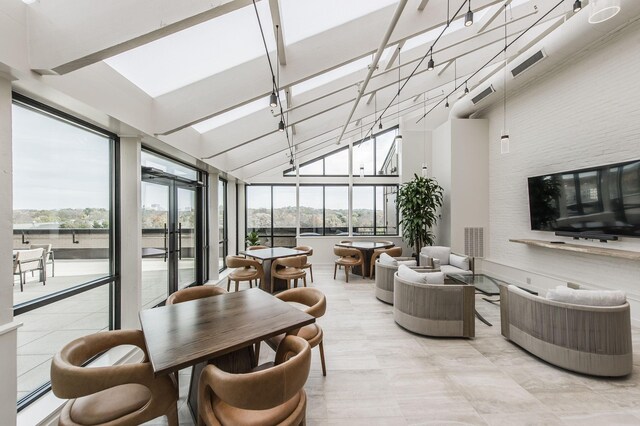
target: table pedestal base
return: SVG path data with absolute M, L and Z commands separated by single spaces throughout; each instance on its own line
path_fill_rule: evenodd
M 207 361 L 199 363 L 193 366 L 190 381 L 189 391 L 187 403 L 192 415 L 195 424 L 198 424 L 198 389 L 200 376 L 204 368 L 209 364 L 215 365 L 223 371 L 231 373 L 245 373 L 251 371 L 256 365 L 255 354 L 253 345 Z

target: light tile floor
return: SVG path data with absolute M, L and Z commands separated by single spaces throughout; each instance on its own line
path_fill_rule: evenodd
M 573 373 L 552 366 L 530 355 L 501 336 L 499 307 L 476 297 L 476 309 L 494 325 L 490 328 L 476 319 L 476 339 L 430 338 L 411 333 L 394 324 L 392 307 L 377 300 L 374 295 L 373 281 L 354 277 L 346 285 L 343 272 L 334 282 L 332 274 L 333 267 L 314 267 L 315 285 L 327 295 L 327 314 L 319 320 L 325 334 L 325 352 L 328 372 L 326 377 L 322 377 L 318 350 L 314 348 L 311 372 L 305 388 L 308 394 L 307 423 L 311 425 L 412 425 L 416 424 L 543 425 L 607 425 L 640 424 L 640 357 L 634 355 L 634 372 L 630 377 L 621 379 L 601 379 Z M 185 403 L 189 373 L 186 369 L 181 375 L 180 423 L 187 425 L 193 424 Z M 640 329 L 633 329 L 634 352 L 640 355 Z M 260 359 L 264 361 L 273 358 L 273 351 L 263 344 Z M 149 424 L 167 424 L 163 418 Z

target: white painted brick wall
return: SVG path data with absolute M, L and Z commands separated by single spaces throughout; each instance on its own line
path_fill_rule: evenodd
M 640 158 L 640 23 L 636 22 L 603 44 L 586 52 L 577 59 L 539 80 L 508 100 L 507 113 L 507 127 L 510 131 L 511 143 L 510 154 L 500 155 L 499 137 L 503 124 L 502 105 L 479 115 L 490 120 L 490 232 L 487 268 L 491 268 L 491 263 L 505 275 L 504 265 L 513 267 L 513 278 L 518 280 L 531 276 L 533 288 L 544 289 L 557 282 L 568 281 L 580 283 L 588 287 L 619 289 L 625 290 L 632 304 L 632 317 L 640 321 L 640 262 L 567 253 L 555 250 L 535 248 L 509 242 L 509 238 L 533 238 L 551 240 L 564 240 L 548 232 L 535 232 L 530 230 L 528 206 L 527 177 L 548 173 L 582 168 Z M 640 239 L 627 238 L 617 242 L 591 244 L 640 251 Z M 581 239 L 580 244 L 590 244 Z

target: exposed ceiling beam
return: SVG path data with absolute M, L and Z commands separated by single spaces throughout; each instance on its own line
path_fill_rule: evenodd
M 161 7 L 156 0 L 139 0 L 132 2 L 124 0 L 114 1 L 92 0 L 65 0 L 63 8 L 59 2 L 35 2 L 29 6 L 29 17 L 30 61 L 32 70 L 42 74 L 65 74 L 110 57 L 238 9 L 251 4 L 251 0 L 218 0 L 215 5 L 209 0 L 191 0 L 187 2 L 162 2 Z
M 400 51 L 403 47 L 406 41 L 407 40 L 402 40 L 402 41 L 398 43 L 397 47 L 394 50 L 391 56 L 386 65 L 385 70 L 386 71 L 390 70 L 393 66 L 395 62 L 399 55 Z
M 423 11 L 427 5 L 429 1 L 430 0 L 421 0 L 420 4 L 418 6 L 418 11 Z
M 356 109 L 373 74 L 394 30 L 406 5 L 408 0 L 400 0 L 385 34 L 379 46 L 373 61 L 365 78 L 361 86 L 359 87 L 358 94 L 344 126 L 343 127 L 337 143 L 340 143 L 348 125 L 350 122 Z
M 438 77 L 439 76 L 443 74 L 449 67 L 454 61 L 453 60 L 449 60 L 451 61 L 447 61 L 443 66 L 440 66 L 437 72 Z
M 283 66 L 287 64 L 286 57 L 284 40 L 283 39 L 284 29 L 281 20 L 281 16 L 279 6 L 279 0 L 269 0 L 269 7 L 273 24 L 274 38 L 278 40 L 279 60 L 280 65 Z M 277 26 L 279 27 L 279 31 L 277 30 Z
M 501 15 L 503 8 L 509 5 L 512 0 L 505 0 L 504 4 L 498 4 L 491 6 L 489 10 L 483 20 L 482 24 L 478 26 L 477 33 L 481 33 L 486 30 L 487 27 L 492 24 L 497 17 Z

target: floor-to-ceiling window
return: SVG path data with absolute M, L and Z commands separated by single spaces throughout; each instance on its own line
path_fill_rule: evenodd
M 228 182 L 224 179 L 220 178 L 218 182 L 218 223 L 219 245 L 219 259 L 218 264 L 220 272 L 226 268 L 226 257 L 228 254 L 228 228 L 227 195 Z
M 141 155 L 142 175 L 141 197 L 142 201 L 142 304 L 145 309 L 162 303 L 173 292 L 203 280 L 204 263 L 207 257 L 204 252 L 206 228 L 204 220 L 204 198 L 206 193 L 203 182 L 207 182 L 203 172 L 154 152 L 144 150 Z
M 76 338 L 99 331 L 119 328 L 119 306 L 116 261 L 116 214 L 114 206 L 117 193 L 117 185 L 114 171 L 118 141 L 116 136 L 72 117 L 18 95 L 14 95 L 13 116 L 13 220 L 14 275 L 13 279 L 14 317 L 24 325 L 18 329 L 17 388 L 18 409 L 22 408 L 49 389 L 49 375 L 51 358 L 63 345 Z

